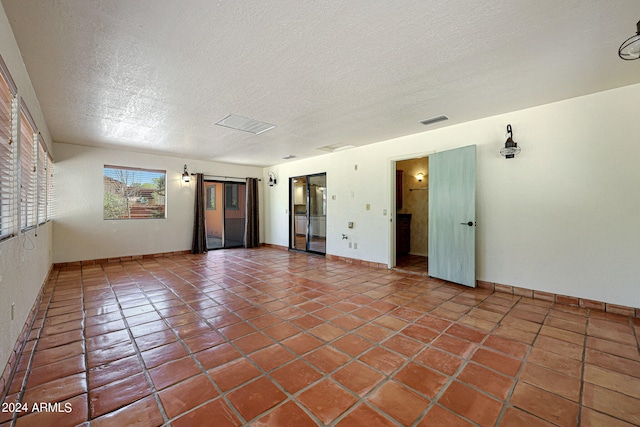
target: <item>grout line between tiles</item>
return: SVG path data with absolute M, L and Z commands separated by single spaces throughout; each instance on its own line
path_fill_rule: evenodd
M 177 336 L 178 340 L 185 349 L 191 358 L 201 370 L 202 372 L 212 384 L 218 393 L 215 397 L 200 404 L 186 411 L 179 414 L 170 420 L 173 421 L 210 403 L 215 400 L 221 398 L 240 420 L 244 422 L 244 418 L 230 401 L 227 396 L 228 391 L 224 392 L 210 375 L 209 370 L 205 369 L 201 362 L 197 358 L 179 334 L 175 332 L 173 327 L 167 320 L 167 318 L 160 313 L 155 303 L 150 300 L 151 303 L 169 329 Z M 170 289 L 162 279 L 154 276 L 165 287 L 180 300 L 184 303 L 201 319 L 214 330 L 219 333 L 219 330 L 209 323 L 207 319 L 202 317 L 198 311 L 193 309 L 185 300 L 172 289 Z M 166 387 L 168 388 L 187 380 L 188 377 L 176 383 Z M 233 345 L 228 338 L 224 337 L 227 343 Z M 235 346 L 233 347 L 237 350 L 240 350 Z M 149 273 L 153 276 L 152 272 Z
M 481 331 L 486 333 L 483 339 L 477 343 L 476 348 L 466 357 L 462 358 L 463 362 L 453 374 L 449 376 L 449 380 L 444 384 L 432 399 L 430 399 L 430 404 L 416 420 L 413 425 L 417 425 L 435 405 L 437 405 L 441 397 L 448 389 L 451 384 L 456 380 L 458 376 L 471 362 L 473 355 L 481 348 L 483 343 L 488 339 L 492 332 L 498 328 L 499 323 L 496 323 L 490 331 Z M 474 306 L 460 318 L 452 323 L 446 328 L 442 332 L 439 336 L 444 335 L 454 324 L 458 324 L 459 320 L 465 317 L 471 310 L 479 305 L 487 299 L 491 294 Z M 464 382 L 465 385 L 493 399 L 497 398 L 472 385 Z M 520 300 L 518 297 L 518 301 L 512 305 L 509 310 L 502 315 L 502 320 L 510 313 Z M 455 414 L 471 423 L 476 424 L 476 423 L 460 414 Z M 497 372 L 491 368 L 483 365 L 483 367 L 492 371 Z M 500 413 L 495 423 L 497 425 L 501 415 Z M 507 404 L 503 404 L 501 411 L 503 411 Z M 451 410 L 442 405 L 441 406 L 451 412 Z M 515 381 L 511 388 L 515 387 L 516 381 Z M 436 340 L 436 337 L 432 342 Z
M 583 409 L 583 399 L 585 383 L 586 354 L 587 350 L 587 342 L 589 327 L 591 310 L 587 311 L 585 332 L 583 346 L 580 381 L 580 386 L 578 402 L 578 413 L 577 417 L 578 425 L 579 427 L 581 425 L 581 421 Z
M 520 367 L 514 378 L 515 380 L 510 388 L 504 401 L 505 402 L 496 421 L 496 426 L 500 423 L 508 408 L 515 407 L 510 402 L 516 387 L 520 380 L 520 376 L 524 369 L 528 358 L 533 348 L 535 343 L 540 335 L 542 328 L 550 314 L 553 304 L 547 310 L 534 339 L 531 344 L 527 344 L 527 351 L 522 359 Z M 546 421 L 538 416 L 527 411 L 522 408 L 518 408 L 539 419 Z
M 129 325 L 118 295 L 115 291 L 112 282 L 107 275 L 107 283 L 112 291 L 116 300 L 124 325 L 135 352 L 138 361 L 141 365 L 143 373 L 151 391 L 151 393 L 156 403 L 165 423 L 169 420 L 159 397 L 158 393 L 152 380 L 149 371 L 147 370 L 139 348 L 134 336 Z M 125 407 L 137 401 L 126 403 Z M 103 414 L 102 416 L 107 414 Z
M 86 408 L 86 418 L 90 426 L 91 424 L 91 409 L 89 377 L 89 367 L 87 343 L 87 338 L 86 311 L 86 307 L 84 279 L 84 271 L 81 270 L 80 275 L 80 279 L 82 314 L 82 338 L 84 350 L 83 354 L 83 358 L 85 366 L 85 374 L 86 396 L 87 407 Z

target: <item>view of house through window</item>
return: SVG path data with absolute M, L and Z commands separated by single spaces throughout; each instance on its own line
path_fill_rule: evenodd
M 142 219 L 165 218 L 165 193 L 166 171 L 158 170 L 152 170 L 124 167 L 105 165 L 103 178 L 104 184 L 104 219 L 112 220 L 121 219 Z

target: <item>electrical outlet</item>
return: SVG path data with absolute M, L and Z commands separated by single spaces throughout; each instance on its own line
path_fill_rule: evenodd
M 354 242 L 353 247 L 353 249 L 357 249 L 358 247 L 357 248 L 357 243 Z
M 349 248 L 352 248 L 352 242 L 349 242 Z
M 366 204 L 365 207 L 366 210 L 370 210 L 370 204 Z

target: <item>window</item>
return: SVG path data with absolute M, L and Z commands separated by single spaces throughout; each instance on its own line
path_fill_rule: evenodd
M 43 139 L 41 135 L 38 135 L 37 160 L 37 189 L 38 198 L 37 196 L 38 204 L 38 224 L 42 224 L 46 222 L 48 218 L 47 216 L 48 212 L 47 205 L 48 207 L 48 192 L 49 188 L 48 183 L 48 179 L 49 156 Z
M 103 178 L 104 184 L 104 219 L 112 220 L 121 219 L 140 219 L 165 218 L 165 193 L 166 171 L 124 167 L 105 165 Z
M 0 240 L 14 236 L 14 210 L 16 182 L 16 177 L 14 172 L 15 164 L 14 139 L 12 135 L 13 127 L 13 120 L 14 100 L 17 92 L 16 87 L 10 76 L 2 58 L 0 56 Z
M 20 144 L 20 224 L 22 231 L 35 226 L 37 221 L 36 190 L 36 167 L 34 151 L 37 140 L 35 136 L 36 131 L 34 122 L 24 102 L 22 102 L 20 108 L 20 136 L 19 140 Z
M 54 176 L 53 161 L 51 156 L 47 156 L 47 183 L 46 198 L 47 202 L 46 213 L 46 218 L 49 219 L 53 218 L 53 199 L 54 201 L 53 192 L 53 180 Z

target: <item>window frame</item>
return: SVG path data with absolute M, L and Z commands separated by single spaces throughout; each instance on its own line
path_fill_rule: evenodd
M 0 241 L 14 237 L 16 234 L 16 197 L 18 185 L 18 181 L 16 175 L 16 163 L 18 150 L 16 149 L 17 131 L 16 121 L 17 113 L 17 87 L 1 55 L 0 56 L 0 85 L 4 94 L 8 94 L 7 102 L 2 104 L 4 112 L 4 117 L 9 119 L 7 125 L 3 130 L 6 138 L 0 139 L 0 156 L 6 156 L 5 158 L 0 157 Z M 0 129 L 2 129 L 2 123 L 0 123 Z
M 110 165 L 104 164 L 103 169 L 103 220 L 128 220 L 167 219 L 167 202 L 166 192 L 167 170 Z M 147 184 L 155 184 L 159 187 L 153 190 Z M 162 176 L 162 182 L 153 181 Z M 151 199 L 144 195 L 152 195 Z

